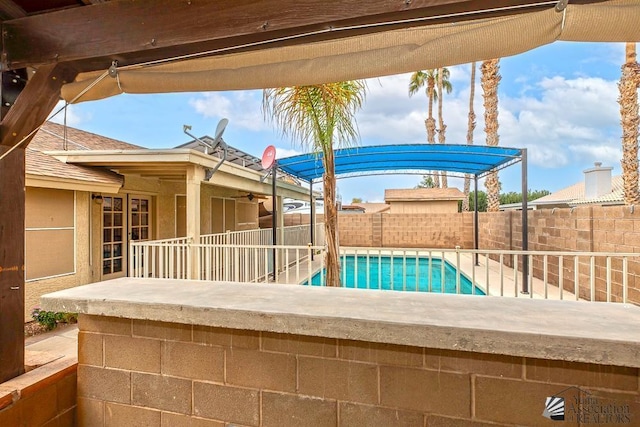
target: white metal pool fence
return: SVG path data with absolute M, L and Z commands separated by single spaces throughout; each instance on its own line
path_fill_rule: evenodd
M 419 259 L 421 263 L 436 259 L 445 259 L 456 271 L 456 293 L 461 293 L 460 283 L 463 275 L 487 295 L 533 298 L 618 302 L 629 302 L 630 288 L 634 293 L 632 302 L 639 303 L 640 273 L 640 254 L 626 253 L 516 251 L 455 249 L 371 248 L 341 248 L 342 261 L 351 254 L 364 259 L 367 266 L 372 258 L 391 256 L 402 259 L 404 263 Z M 305 282 L 310 283 L 314 274 L 320 274 L 320 282 L 324 284 L 324 246 L 292 245 L 205 243 L 193 244 L 182 238 L 177 241 L 136 242 L 131 245 L 131 266 L 130 273 L 131 277 L 188 278 L 197 280 L 300 284 Z M 355 273 L 356 287 L 380 288 L 382 283 L 359 283 Z M 416 285 L 405 280 L 402 286 L 403 290 L 415 290 Z M 527 258 L 528 273 L 523 284 L 522 265 Z M 274 256 L 277 264 L 276 275 L 272 274 Z M 438 262 L 437 267 L 444 270 L 446 264 Z M 344 268 L 341 274 L 344 283 L 345 273 Z M 439 276 L 444 281 L 444 273 Z
M 244 253 L 242 257 L 231 249 L 211 252 L 210 248 L 235 247 L 250 247 L 272 245 L 272 229 L 259 229 L 202 235 L 198 244 L 193 243 L 190 238 L 179 238 L 149 241 L 137 241 L 131 243 L 129 253 L 129 277 L 179 278 L 183 279 L 192 278 L 202 280 L 234 280 L 221 277 L 242 277 L 247 281 L 256 281 L 254 276 L 238 272 L 238 276 L 229 276 L 237 267 L 256 264 L 261 275 L 265 275 L 265 265 L 272 273 L 273 267 L 271 259 L 275 253 L 280 269 L 289 258 L 295 255 L 294 247 L 303 247 L 306 251 L 310 237 L 310 224 L 284 227 L 276 231 L 282 246 L 288 247 L 288 252 L 272 250 L 265 264 L 263 256 L 255 256 L 256 252 Z M 324 223 L 315 224 L 314 240 L 321 248 L 324 244 Z M 194 277 L 192 260 L 197 260 L 200 270 Z M 201 270 L 207 266 L 211 266 L 209 270 Z M 209 277 L 209 279 L 200 279 L 200 277 Z M 299 256 L 306 257 L 306 253 Z M 251 267 L 253 273 L 256 269 Z

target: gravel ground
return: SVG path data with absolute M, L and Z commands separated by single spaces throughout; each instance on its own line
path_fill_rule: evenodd
M 47 332 L 46 328 L 42 325 L 35 321 L 33 321 L 25 323 L 24 333 L 25 337 L 29 337 L 37 335 L 42 333 Z

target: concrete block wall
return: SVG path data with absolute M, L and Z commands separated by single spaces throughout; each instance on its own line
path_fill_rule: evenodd
M 577 396 L 575 387 L 590 392 L 589 397 L 620 409 L 617 414 L 628 426 L 640 423 L 639 369 L 635 368 L 547 360 L 306 336 L 82 315 L 80 319 L 78 385 L 78 426 L 138 425 L 151 426 L 302 426 L 371 426 L 532 425 L 557 425 L 542 416 L 546 397 L 562 393 L 567 403 L 567 417 L 571 416 L 570 404 Z
M 72 427 L 76 426 L 77 382 L 77 365 L 75 361 L 70 361 L 65 358 L 42 366 L 4 383 L 0 384 L 0 426 L 65 427 Z
M 339 237 L 341 246 L 362 247 L 405 247 L 428 248 L 454 248 L 458 246 L 465 248 L 473 248 L 473 213 L 441 214 L 403 214 L 374 213 L 370 214 L 339 214 Z M 305 224 L 309 224 L 309 215 L 297 214 L 286 214 L 285 219 L 285 226 Z M 322 222 L 322 216 L 318 216 L 318 222 Z
M 640 212 L 624 206 L 589 206 L 570 209 L 545 209 L 528 212 L 529 249 L 539 251 L 640 253 Z M 522 248 L 522 224 L 520 212 L 507 211 L 499 213 L 480 213 L 480 249 L 509 249 L 518 250 Z M 640 262 L 630 259 L 628 263 L 628 300 L 640 304 Z M 606 300 L 607 279 L 606 274 L 606 259 L 597 257 L 594 261 L 594 278 L 596 299 L 600 301 Z M 586 299 L 590 295 L 591 267 L 589 258 L 580 258 L 578 272 L 579 294 Z M 613 301 L 622 299 L 622 274 L 623 268 L 621 259 L 612 259 L 612 285 Z M 575 293 L 575 271 L 572 257 L 565 257 L 563 261 L 563 275 L 564 289 Z M 556 285 L 559 283 L 559 262 L 557 257 L 549 257 L 547 276 L 549 283 Z M 542 257 L 533 258 L 533 272 L 535 277 L 542 279 L 544 275 Z M 512 267 L 510 259 L 505 259 L 505 263 Z

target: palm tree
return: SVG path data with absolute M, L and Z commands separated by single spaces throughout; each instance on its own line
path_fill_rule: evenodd
M 433 102 L 438 99 L 438 93 L 436 89 L 437 70 L 415 71 L 410 77 L 409 90 L 409 96 L 416 94 L 421 88 L 426 86 L 426 94 L 428 98 L 428 117 L 425 121 L 425 125 L 427 133 L 427 139 L 429 144 L 435 144 L 436 123 L 433 117 Z M 449 79 L 449 72 L 447 68 L 442 68 L 443 72 L 443 87 L 448 88 L 449 93 L 451 89 Z M 433 172 L 433 179 L 435 187 L 440 187 L 440 181 L 438 172 Z
M 485 122 L 486 144 L 489 146 L 498 146 L 499 142 L 498 127 L 498 87 L 501 77 L 499 74 L 499 59 L 483 60 L 481 67 L 481 85 L 483 90 L 484 102 L 484 116 Z M 488 205 L 487 212 L 493 212 L 499 211 L 499 198 L 500 184 L 497 171 L 492 171 L 487 177 L 485 183 L 487 190 Z
M 468 145 L 473 145 L 473 133 L 477 123 L 475 121 L 476 117 L 473 104 L 475 95 L 476 62 L 474 61 L 471 65 L 471 82 L 470 89 L 469 108 L 468 119 L 467 142 Z M 470 176 L 470 174 L 465 174 L 464 187 L 464 197 L 462 205 L 462 211 L 469 211 Z
M 334 146 L 348 145 L 357 141 L 358 135 L 355 114 L 362 106 L 366 93 L 366 87 L 364 81 L 347 81 L 336 83 L 268 89 L 263 92 L 263 112 L 266 118 L 273 121 L 280 129 L 284 135 L 288 136 L 322 156 L 322 160 L 325 172 L 323 178 L 325 237 L 328 248 L 325 263 L 327 273 L 326 282 L 328 286 L 340 286 L 340 273 L 337 233 L 336 180 L 334 158 Z
M 622 145 L 623 157 L 621 163 L 623 174 L 624 199 L 626 205 L 634 205 L 640 203 L 640 197 L 638 187 L 638 129 L 639 123 L 638 88 L 640 84 L 640 67 L 637 62 L 636 57 L 636 47 L 635 43 L 626 43 L 625 55 L 626 59 L 625 63 L 622 67 L 622 73 L 620 81 L 618 85 L 620 93 L 619 99 L 622 129 Z
M 444 93 L 443 89 L 447 91 L 447 93 L 451 93 L 452 89 L 452 86 L 449 79 L 450 75 L 448 68 L 439 68 L 436 73 L 437 83 L 438 88 L 436 93 L 440 96 L 437 96 L 438 102 L 438 114 L 439 120 L 438 139 L 440 144 L 445 144 L 446 139 L 445 134 L 446 130 L 446 126 L 443 121 L 442 108 Z M 442 188 L 447 188 L 448 186 L 446 171 L 440 171 Z

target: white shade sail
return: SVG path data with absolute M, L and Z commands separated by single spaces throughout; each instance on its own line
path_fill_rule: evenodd
M 105 98 L 122 93 L 154 93 L 206 91 L 241 90 L 315 84 L 375 77 L 455 65 L 514 55 L 555 41 L 632 42 L 640 41 L 640 0 L 610 0 L 586 4 L 570 4 L 560 13 L 552 6 L 546 10 L 516 14 L 508 16 L 434 25 L 424 25 L 293 46 L 267 48 L 239 53 L 230 53 L 149 65 L 140 65 L 122 68 L 110 76 L 103 72 L 82 73 L 74 82 L 62 86 L 62 97 L 69 102 L 80 102 Z

